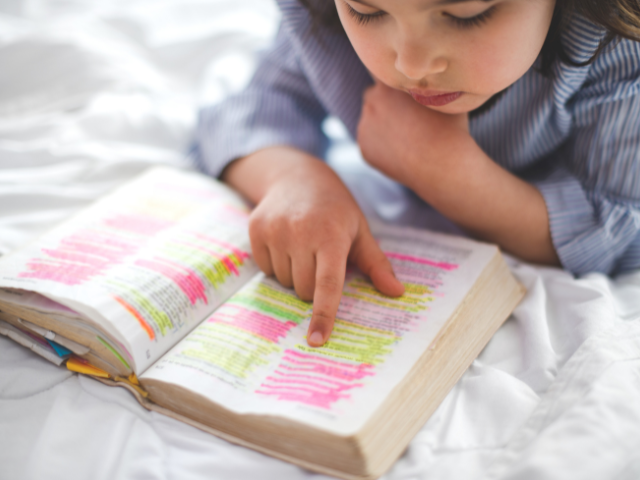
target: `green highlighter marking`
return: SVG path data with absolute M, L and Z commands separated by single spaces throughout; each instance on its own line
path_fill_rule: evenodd
M 131 370 L 131 368 L 124 358 L 107 342 L 99 336 L 97 336 L 98 340 L 114 354 L 126 367 L 127 369 Z

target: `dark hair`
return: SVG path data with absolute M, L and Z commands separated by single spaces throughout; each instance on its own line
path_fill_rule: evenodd
M 540 71 L 544 76 L 551 76 L 554 63 L 558 60 L 573 66 L 586 66 L 593 62 L 600 52 L 615 39 L 621 37 L 640 42 L 640 0 L 557 0 L 550 28 L 541 51 L 541 58 Z M 566 28 L 572 16 L 577 13 L 597 25 L 603 27 L 607 33 L 591 57 L 584 62 L 578 63 L 569 58 L 564 50 L 561 40 L 561 32 Z M 313 0 L 299 0 L 300 3 L 308 9 L 311 15 L 314 29 L 320 26 L 327 27 L 335 31 L 344 33 L 333 1 L 324 1 L 323 4 L 332 4 L 327 8 L 318 8 Z

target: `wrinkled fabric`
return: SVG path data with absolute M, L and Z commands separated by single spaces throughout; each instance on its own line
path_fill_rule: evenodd
M 220 100 L 245 85 L 254 69 L 256 55 L 274 37 L 279 17 L 275 6 L 264 0 L 115 0 L 14 0 L 0 5 L 0 253 L 14 250 L 149 166 L 160 163 L 185 166 L 198 103 Z M 636 479 L 640 472 L 640 271 L 614 279 L 596 273 L 577 279 L 560 269 L 539 267 L 508 259 L 514 273 L 528 289 L 527 295 L 388 473 L 384 480 L 429 479 Z M 141 407 L 129 393 L 61 369 L 0 336 L 0 480 L 160 479 L 203 480 L 300 480 L 328 478 L 232 444 Z M 364 165 L 338 122 L 329 122 L 324 129 L 335 141 L 329 158 L 372 220 L 458 232 L 457 228 L 430 210 L 412 194 Z

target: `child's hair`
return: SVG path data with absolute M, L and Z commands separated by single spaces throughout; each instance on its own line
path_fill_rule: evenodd
M 574 66 L 586 66 L 593 62 L 600 52 L 618 36 L 640 42 L 640 0 L 557 0 L 551 26 L 541 52 L 541 61 L 540 70 L 543 75 L 551 78 L 553 65 L 558 59 L 567 64 Z M 561 40 L 561 33 L 576 12 L 592 22 L 605 28 L 607 33 L 603 40 L 590 59 L 582 63 L 577 63 L 569 58 L 563 48 Z M 310 11 L 315 27 L 320 26 L 328 27 L 336 31 L 344 33 L 335 6 L 334 2 L 326 2 L 332 5 L 328 8 L 318 8 L 316 3 L 312 0 L 298 0 Z

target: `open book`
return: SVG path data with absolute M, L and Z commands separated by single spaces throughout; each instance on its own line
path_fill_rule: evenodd
M 404 228 L 377 228 L 374 233 L 407 291 L 401 298 L 384 297 L 357 269 L 348 270 L 344 292 L 331 338 L 321 349 L 308 347 L 305 337 L 313 306 L 297 298 L 294 292 L 261 274 L 251 258 L 247 226 L 249 209 L 239 196 L 220 183 L 199 174 L 157 167 L 119 189 L 29 245 L 0 260 L 0 332 L 58 364 L 130 390 L 143 406 L 166 414 L 231 441 L 320 472 L 343 478 L 377 478 L 390 467 L 522 297 L 525 290 L 511 275 L 497 247 L 461 238 Z

